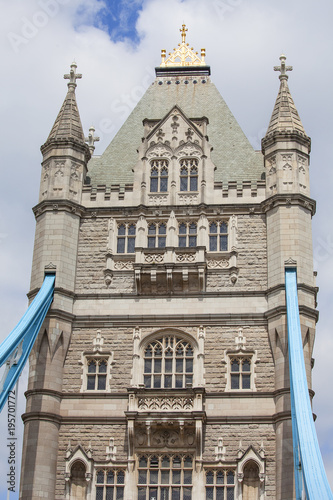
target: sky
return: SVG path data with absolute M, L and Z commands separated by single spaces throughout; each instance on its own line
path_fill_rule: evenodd
M 318 307 L 320 312 L 314 355 L 313 387 L 316 393 L 313 403 L 319 440 L 329 480 L 333 488 L 333 403 L 330 368 L 332 364 L 333 338 L 331 333 L 333 293 L 333 226 L 327 222 L 332 215 L 333 164 L 332 159 L 333 113 L 332 86 L 333 74 L 332 53 L 333 37 L 331 24 L 333 9 L 332 0 L 205 0 L 126 0 L 120 1 L 76 0 L 0 0 L 0 52 L 2 69 L 0 111 L 1 162 L 0 231 L 0 341 L 6 337 L 26 310 L 29 286 L 35 223 L 31 208 L 37 204 L 40 178 L 41 146 L 47 138 L 67 91 L 66 82 L 63 78 L 74 58 L 83 77 L 79 82 L 76 94 L 85 133 L 92 124 L 101 140 L 96 145 L 96 154 L 101 154 L 154 78 L 154 68 L 160 64 L 160 49 L 171 51 L 180 41 L 179 27 L 185 22 L 188 28 L 187 41 L 198 51 L 205 46 L 207 64 L 211 65 L 212 79 L 255 149 L 260 149 L 261 138 L 265 134 L 279 87 L 278 74 L 273 71 L 281 53 L 287 54 L 287 64 L 294 68 L 289 75 L 289 87 L 306 131 L 312 140 L 310 173 L 311 179 L 311 196 L 317 200 L 317 212 L 313 221 L 314 268 L 318 273 Z M 6 499 L 6 475 L 8 471 L 6 442 L 7 416 L 5 408 L 0 417 L 0 500 Z M 25 405 L 23 394 L 27 377 L 26 368 L 20 380 L 18 409 L 16 459 L 20 461 L 23 428 L 20 417 Z M 16 500 L 19 496 L 14 492 L 9 499 Z

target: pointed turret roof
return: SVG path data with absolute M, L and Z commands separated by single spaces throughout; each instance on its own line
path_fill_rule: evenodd
M 280 87 L 266 135 L 266 137 L 274 132 L 296 132 L 306 136 L 304 128 L 291 95 L 288 85 L 288 76 L 286 72 L 293 70 L 292 66 L 286 66 L 285 62 L 287 58 L 283 55 L 280 56 L 281 65 L 273 67 L 275 71 L 280 71 L 279 80 L 280 78 Z
M 68 91 L 62 106 L 53 126 L 46 142 L 51 140 L 72 139 L 85 143 L 85 139 L 82 126 L 75 95 L 76 79 L 82 78 L 82 75 L 76 73 L 77 64 L 73 62 L 70 68 L 70 73 L 65 75 L 64 78 L 70 80 L 68 84 Z

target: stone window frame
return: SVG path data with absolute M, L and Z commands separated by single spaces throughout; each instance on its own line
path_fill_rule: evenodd
M 204 467 L 205 481 L 205 500 L 216 500 L 221 498 L 221 496 L 217 496 L 217 490 L 223 490 L 223 500 L 236 500 L 237 484 L 237 472 L 236 467 L 227 467 Z M 212 474 L 212 482 L 207 482 L 207 476 Z M 228 478 L 231 478 L 230 473 L 232 473 L 233 478 L 233 482 L 228 482 Z M 221 473 L 223 476 L 223 482 L 218 482 L 221 477 Z M 232 497 L 229 495 L 229 491 L 234 492 Z
M 83 372 L 81 376 L 81 384 L 80 393 L 91 393 L 102 394 L 111 392 L 110 382 L 112 377 L 111 373 L 113 364 L 114 364 L 113 357 L 113 352 L 104 350 L 100 352 L 92 351 L 86 351 L 81 355 L 81 359 L 80 363 L 83 368 Z M 98 364 L 102 359 L 107 361 L 105 389 L 97 389 L 99 388 L 91 389 L 87 389 L 87 382 L 89 374 L 89 361 L 93 360 Z M 96 373 L 96 380 L 98 377 L 98 373 Z M 96 388 L 96 382 L 95 385 Z
M 148 220 L 147 223 L 147 248 L 165 248 L 166 246 L 166 242 L 168 234 L 168 221 L 166 220 L 158 220 L 160 221 L 152 220 Z M 149 234 L 149 231 L 151 226 L 155 226 L 156 230 L 154 234 Z M 165 233 L 160 233 L 160 229 L 163 225 L 165 228 Z M 154 243 L 153 245 L 149 242 L 153 241 L 153 237 L 154 239 Z M 161 244 L 163 241 L 164 238 L 164 244 Z
M 178 240 L 178 248 L 194 248 L 198 245 L 198 241 L 199 221 L 190 219 L 188 220 L 178 220 L 178 230 L 177 234 Z M 181 234 L 180 230 L 181 226 L 185 226 L 185 232 Z M 191 233 L 191 229 L 194 229 L 194 227 L 190 227 L 195 225 L 195 231 L 196 232 Z M 181 237 L 183 242 L 185 238 L 185 245 L 181 244 Z
M 176 334 L 171 331 L 169 335 L 165 334 L 154 338 L 147 342 L 142 350 L 143 360 L 143 383 L 146 389 L 159 389 L 163 390 L 170 389 L 183 389 L 193 386 L 194 366 L 194 350 L 193 343 L 188 339 Z M 182 344 L 183 356 L 177 356 L 177 347 Z M 146 356 L 146 351 L 151 345 L 153 350 L 152 356 Z M 159 348 L 159 343 L 161 346 L 161 355 L 154 354 Z M 150 372 L 146 367 L 151 360 Z M 191 349 L 191 355 L 187 355 L 188 349 Z M 177 372 L 177 366 L 182 369 Z M 167 369 L 167 361 L 170 368 L 171 369 Z M 156 365 L 159 365 L 159 369 L 155 369 Z M 169 351 L 171 356 L 166 356 Z M 150 381 L 148 385 L 148 377 Z
M 114 466 L 101 466 L 95 465 L 94 476 L 94 484 L 93 488 L 94 492 L 94 499 L 99 500 L 125 500 L 124 493 L 125 489 L 126 469 Z M 112 496 L 107 495 L 107 490 L 111 490 L 113 488 Z M 101 473 L 103 473 L 103 481 L 100 481 Z M 109 474 L 113 473 L 113 483 Z
M 157 159 L 155 158 L 150 161 L 150 178 L 149 193 L 168 193 L 169 168 L 169 161 L 164 158 L 159 158 Z M 158 175 L 152 175 L 154 170 Z M 162 175 L 166 170 L 166 175 Z
M 198 158 L 192 157 L 184 157 L 179 159 L 179 189 L 180 193 L 198 193 L 199 173 L 199 162 Z
M 238 348 L 240 349 L 226 350 L 224 354 L 224 362 L 226 365 L 226 374 L 225 374 L 227 381 L 225 389 L 226 392 L 255 392 L 257 391 L 255 382 L 256 378 L 255 368 L 258 360 L 257 355 L 257 351 L 243 348 Z M 231 388 L 231 375 L 232 377 L 231 361 L 236 358 L 243 359 L 250 359 L 250 371 L 245 373 L 250 375 L 250 388 L 241 388 L 243 387 L 235 388 Z
M 208 219 L 208 242 L 207 251 L 211 253 L 221 253 L 229 251 L 230 243 L 229 220 L 225 219 Z M 216 239 L 216 249 L 212 249 L 212 238 Z M 216 226 L 216 232 L 211 232 L 211 227 L 214 223 Z M 224 224 L 226 227 L 226 232 L 221 232 L 221 228 Z M 226 236 L 226 241 L 226 245 L 222 244 L 225 239 L 221 239 Z M 226 249 L 221 247 L 226 246 Z
M 156 489 L 156 500 L 160 497 L 161 489 L 166 488 L 169 493 L 168 498 L 171 498 L 173 489 L 180 490 L 180 498 L 183 498 L 184 489 L 190 490 L 190 495 L 192 499 L 193 485 L 193 475 L 195 471 L 194 465 L 195 461 L 194 454 L 181 451 L 172 453 L 168 452 L 164 453 L 159 452 L 153 453 L 147 453 L 137 454 L 136 459 L 136 467 L 138 472 L 137 479 L 137 484 L 138 500 L 149 500 L 151 493 L 149 494 L 153 488 Z M 147 459 L 147 466 L 140 466 L 140 460 Z M 191 459 L 191 466 L 186 467 L 186 459 L 189 464 L 189 459 Z M 151 480 L 151 474 L 157 472 L 154 476 L 154 481 Z M 152 466 L 153 459 L 157 466 Z M 169 481 L 165 482 L 168 474 Z M 162 475 L 164 471 L 164 480 Z M 167 466 L 167 459 L 169 463 Z
M 117 223 L 116 246 L 116 253 L 119 255 L 129 254 L 132 255 L 135 253 L 135 245 L 137 234 L 137 221 L 124 221 L 118 220 Z M 125 227 L 125 231 L 123 234 L 119 232 L 121 227 Z M 134 227 L 134 234 L 130 234 L 129 228 Z M 118 250 L 123 247 L 123 252 Z M 123 242 L 120 247 L 120 241 Z M 130 247 L 130 252 L 129 250 Z

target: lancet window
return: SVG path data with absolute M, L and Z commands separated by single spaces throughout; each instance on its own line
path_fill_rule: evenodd
M 228 224 L 223 221 L 215 221 L 210 223 L 209 228 L 209 251 L 228 251 Z
M 198 159 L 182 159 L 180 162 L 180 191 L 198 191 Z
M 233 470 L 221 469 L 215 470 L 206 470 L 206 500 L 235 500 L 235 473 Z
M 138 500 L 192 500 L 192 494 L 193 456 L 175 455 L 145 455 L 138 457 Z
M 159 223 L 161 224 L 154 223 L 150 223 L 148 226 L 148 248 L 165 248 L 166 244 L 166 237 L 167 227 L 165 223 Z
M 144 350 L 144 384 L 146 388 L 153 388 L 157 389 L 164 388 L 185 388 L 193 383 L 193 361 L 194 357 L 193 348 L 189 342 L 176 336 L 165 336 L 149 343 Z
M 127 224 L 123 223 L 118 225 L 117 242 L 117 253 L 134 253 L 135 249 L 136 225 L 133 223 Z
M 246 389 L 251 389 L 251 357 L 239 356 L 232 356 L 230 360 L 230 386 L 231 390 Z
M 124 471 L 120 470 L 110 469 L 101 469 L 96 471 L 96 500 L 124 500 L 124 491 L 125 475 Z
M 155 160 L 151 162 L 150 179 L 150 192 L 168 192 L 168 160 Z
M 179 224 L 178 233 L 178 237 L 179 247 L 196 247 L 197 243 L 197 224 L 194 222 L 184 222 Z
M 86 390 L 99 390 L 103 391 L 106 390 L 107 375 L 108 367 L 108 358 L 87 358 L 87 383 Z

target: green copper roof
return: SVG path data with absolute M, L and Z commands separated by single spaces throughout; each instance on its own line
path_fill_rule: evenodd
M 209 141 L 213 148 L 212 159 L 216 166 L 215 180 L 221 182 L 250 180 L 255 181 L 260 180 L 264 169 L 262 153 L 255 152 L 240 127 L 213 83 L 207 78 L 206 83 L 202 83 L 202 78 L 198 76 L 196 84 L 191 77 L 186 85 L 183 78 L 179 78 L 180 84 L 175 84 L 176 79 L 164 76 L 158 78 L 153 82 L 105 151 L 100 157 L 92 159 L 88 165 L 88 174 L 93 186 L 99 185 L 124 184 L 133 182 L 133 174 L 132 170 L 138 159 L 137 150 L 144 134 L 142 122 L 145 118 L 152 119 L 162 119 L 176 103 L 189 118 L 200 118 L 204 116 L 210 121 L 207 128 Z M 166 83 L 171 80 L 171 84 Z

